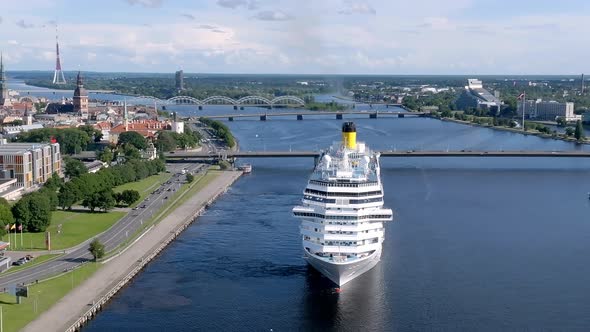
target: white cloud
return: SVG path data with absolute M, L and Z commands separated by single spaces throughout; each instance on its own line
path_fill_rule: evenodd
M 257 0 L 217 0 L 217 4 L 222 7 L 234 9 L 241 7 L 247 8 L 247 9 L 251 10 L 255 10 L 259 8 L 259 4 Z
M 339 14 L 349 15 L 354 14 L 363 14 L 376 15 L 376 10 L 367 2 L 363 1 L 349 0 L 344 0 L 344 8 L 338 11 Z
M 291 20 L 294 18 L 290 15 L 285 13 L 285 12 L 278 10 L 274 11 L 272 10 L 269 10 L 265 11 L 261 11 L 259 12 L 255 15 L 253 17 L 258 20 L 267 21 L 284 21 Z
M 263 1 L 264 8 L 250 13 L 247 7 L 253 2 L 245 0 L 221 0 L 204 7 L 173 7 L 173 2 L 160 1 L 172 7 L 155 13 L 148 26 L 140 25 L 148 19 L 134 17 L 127 20 L 94 20 L 89 23 L 69 23 L 64 20 L 60 26 L 60 47 L 64 69 L 77 69 L 78 63 L 83 70 L 114 71 L 172 71 L 181 66 L 187 71 L 297 73 L 436 74 L 534 73 L 551 74 L 582 72 L 587 65 L 586 56 L 590 51 L 590 45 L 579 42 L 579 36 L 569 31 L 590 31 L 590 21 L 587 13 L 531 15 L 527 13 L 506 15 L 494 18 L 472 17 L 463 14 L 475 3 L 470 0 L 413 0 L 400 9 L 397 1 L 382 1 L 304 0 L 275 2 Z M 14 24 L 2 25 L 0 36 L 8 46 L 4 51 L 12 69 L 52 69 L 55 59 L 54 29 L 50 25 L 44 28 L 35 22 L 47 22 L 51 17 L 41 13 L 17 13 L 15 20 L 22 18 L 23 25 L 35 25 L 35 29 L 24 29 Z M 134 5 L 145 6 L 151 3 L 134 1 Z M 351 15 L 337 14 L 347 8 Z M 369 19 L 351 14 L 371 15 Z M 275 22 L 266 25 L 259 20 Z M 185 12 L 187 19 L 178 19 Z M 566 50 L 556 56 L 556 50 Z
M 133 5 L 139 5 L 148 8 L 156 8 L 161 6 L 163 2 L 163 0 L 125 0 L 128 4 Z
M 18 42 L 15 40 L 9 40 L 8 39 L 7 44 L 12 45 L 18 45 Z
M 27 23 L 23 20 L 25 19 L 21 19 L 17 21 L 16 24 L 19 27 L 25 29 L 33 28 L 36 25 L 29 23 Z
M 184 13 L 180 15 L 190 20 L 194 20 L 197 18 L 193 15 L 188 13 Z

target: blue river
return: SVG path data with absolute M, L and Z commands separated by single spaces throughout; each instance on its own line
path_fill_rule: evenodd
M 289 212 L 300 200 L 314 162 L 308 159 L 289 159 L 250 160 L 254 173 L 243 177 L 154 261 L 86 327 L 84 331 L 283 331 L 316 330 L 321 331 L 496 330 L 586 330 L 590 328 L 590 266 L 586 259 L 590 249 L 590 160 L 575 159 L 443 158 L 386 159 L 382 158 L 385 205 L 394 209 L 394 221 L 387 225 L 382 261 L 377 267 L 348 284 L 339 294 L 323 276 L 307 266 L 302 258 L 298 222 Z M 421 118 L 391 118 L 369 119 L 359 115 L 355 120 L 359 138 L 375 149 L 570 150 L 590 148 L 570 143 Z M 243 120 L 227 122 L 238 139 L 242 150 L 307 150 L 326 147 L 340 138 L 341 121 L 326 117 L 301 120 L 273 118 L 269 121 Z M 205 113 L 232 113 L 231 109 L 206 108 Z M 264 112 L 255 108 L 237 112 Z

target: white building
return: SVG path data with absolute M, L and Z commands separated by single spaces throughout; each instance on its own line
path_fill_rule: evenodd
M 524 103 L 525 109 L 525 117 L 532 119 L 547 121 L 554 121 L 558 118 L 563 118 L 567 121 L 576 121 L 582 119 L 581 115 L 574 114 L 574 102 L 567 102 L 563 103 L 554 101 L 543 101 L 539 99 L 537 100 L 528 100 Z M 523 102 L 518 102 L 517 112 L 519 116 L 522 116 L 523 109 Z
M 22 132 L 27 132 L 31 130 L 44 128 L 43 127 L 43 125 L 39 123 L 36 123 L 32 124 L 27 124 L 19 126 L 4 126 L 2 130 L 3 135 L 11 136 L 20 134 Z M 27 121 L 28 123 L 28 118 Z
M 179 134 L 183 134 L 184 132 L 184 122 L 179 122 L 175 121 L 171 123 L 171 130 Z

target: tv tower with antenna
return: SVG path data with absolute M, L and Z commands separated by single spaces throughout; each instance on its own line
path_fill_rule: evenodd
M 56 26 L 56 63 L 53 80 L 53 84 L 66 84 L 66 81 L 64 75 L 62 71 L 60 58 L 59 47 L 58 37 L 57 24 Z

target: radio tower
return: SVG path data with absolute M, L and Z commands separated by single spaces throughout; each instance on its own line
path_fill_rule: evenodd
M 66 81 L 63 73 L 61 67 L 60 55 L 59 50 L 58 36 L 57 29 L 57 25 L 56 27 L 56 65 L 54 73 L 53 82 L 53 84 L 66 84 Z

